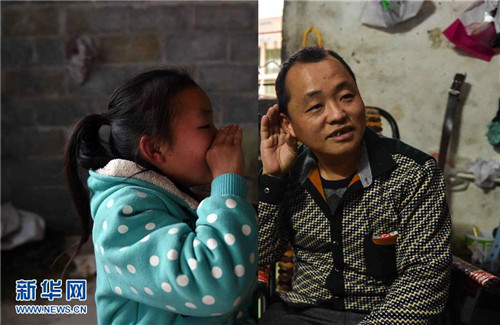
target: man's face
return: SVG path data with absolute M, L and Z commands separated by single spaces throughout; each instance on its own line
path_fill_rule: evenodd
M 302 142 L 313 151 L 318 158 L 327 158 L 342 159 L 357 153 L 365 128 L 365 111 L 363 102 L 353 78 L 340 62 L 331 56 L 327 56 L 324 60 L 316 63 L 297 63 L 290 68 L 285 80 L 285 85 L 290 95 L 288 107 L 289 118 L 283 114 L 283 127 L 293 136 Z

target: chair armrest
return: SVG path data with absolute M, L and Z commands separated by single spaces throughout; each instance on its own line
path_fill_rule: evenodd
M 453 270 L 457 271 L 463 274 L 477 286 L 489 292 L 500 292 L 500 278 L 455 256 L 453 256 L 453 265 L 452 263 Z

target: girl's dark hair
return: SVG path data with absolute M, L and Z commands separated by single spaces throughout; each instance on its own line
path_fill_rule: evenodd
M 186 88 L 197 85 L 187 73 L 174 69 L 165 69 L 146 72 L 132 78 L 114 92 L 110 99 L 107 113 L 89 115 L 78 121 L 67 143 L 64 158 L 64 169 L 67 185 L 75 208 L 81 223 L 81 236 L 76 248 L 65 267 L 63 273 L 88 239 L 91 233 L 92 221 L 90 210 L 89 194 L 79 174 L 79 168 L 96 170 L 105 166 L 110 160 L 119 158 L 133 161 L 146 168 L 154 168 L 139 157 L 139 143 L 142 135 L 158 136 L 170 142 L 172 134 L 170 126 L 176 111 L 172 106 L 172 98 Z M 109 141 L 103 141 L 100 136 L 100 128 L 104 125 L 109 125 Z
M 292 54 L 282 65 L 279 73 L 276 79 L 275 88 L 280 112 L 285 113 L 288 117 L 288 110 L 287 106 L 290 100 L 290 95 L 286 87 L 285 82 L 286 76 L 290 68 L 297 63 L 315 63 L 324 60 L 327 56 L 331 56 L 340 62 L 352 77 L 356 84 L 356 79 L 352 70 L 342 57 L 337 53 L 331 50 L 326 49 L 322 47 L 304 47 Z

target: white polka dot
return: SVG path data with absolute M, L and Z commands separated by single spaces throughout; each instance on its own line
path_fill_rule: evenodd
M 134 287 L 130 287 L 131 291 L 135 294 L 136 294 L 137 296 L 138 292 Z
M 169 230 L 168 233 L 171 234 L 175 234 L 179 232 L 179 228 L 173 228 Z
M 105 265 L 104 268 L 107 274 L 108 272 L 108 274 L 111 273 L 111 271 L 107 265 Z
M 196 259 L 191 258 L 188 260 L 188 264 L 191 270 L 195 270 L 197 266 L 197 262 Z
M 150 288 L 146 287 L 145 286 L 144 290 L 148 295 L 153 296 L 154 294 L 152 290 Z
M 221 278 L 222 274 L 222 272 L 221 268 L 216 266 L 217 267 L 213 267 L 211 271 L 212 276 L 217 279 Z
M 166 292 L 169 293 L 173 290 L 172 289 L 171 285 L 165 282 L 162 282 L 161 284 L 161 288 Z
M 124 206 L 122 210 L 123 214 L 128 215 L 132 213 L 133 212 L 133 208 L 129 205 L 125 205 L 127 206 Z
M 153 223 L 149 223 L 145 225 L 145 229 L 148 230 L 152 230 L 157 226 Z
M 251 253 L 250 256 L 249 260 L 250 258 L 250 263 L 253 264 L 254 264 L 255 260 L 255 253 Z
M 200 243 L 201 242 L 197 239 L 196 238 L 193 242 L 193 247 L 195 247 L 199 245 Z
M 233 245 L 235 243 L 235 239 L 234 235 L 228 233 L 224 236 L 225 242 L 229 245 Z
M 120 247 L 119 251 L 124 251 L 128 249 L 129 247 L 130 246 L 125 246 L 121 248 Z
M 178 253 L 175 249 L 171 249 L 167 254 L 167 258 L 170 260 L 176 260 L 178 257 Z
M 101 245 L 100 250 L 102 255 L 104 255 L 104 249 Z
M 117 273 L 122 274 L 122 270 L 117 266 L 115 266 L 115 269 Z
M 117 294 L 121 295 L 122 293 L 122 289 L 120 287 L 116 286 L 115 287 L 114 289 Z
M 241 311 L 239 311 L 237 315 L 237 319 L 244 317 L 243 316 L 243 312 Z
M 236 201 L 233 199 L 230 198 L 226 200 L 225 203 L 228 208 L 235 208 L 237 205 Z
M 216 221 L 218 216 L 215 214 L 209 214 L 207 217 L 207 222 L 212 223 Z
M 114 205 L 114 200 L 112 199 L 110 199 L 107 204 L 107 207 L 110 208 Z
M 240 265 L 236 265 L 234 269 L 234 272 L 236 276 L 241 277 L 245 274 L 245 269 L 243 265 L 239 264 Z
M 236 307 L 241 303 L 241 298 L 242 297 L 238 296 L 233 303 L 233 306 Z
M 107 221 L 104 221 L 102 225 L 102 229 L 105 230 L 107 230 L 108 226 Z
M 216 248 L 218 246 L 218 242 L 213 238 L 209 238 L 211 239 L 208 239 L 207 244 L 208 248 L 212 250 Z
M 143 192 L 137 192 L 137 196 L 141 197 L 139 198 L 143 198 L 147 197 L 147 194 Z
M 141 242 L 145 242 L 149 240 L 150 236 L 151 235 L 148 235 L 146 236 L 139 241 Z
M 156 266 L 159 265 L 160 260 L 158 256 L 156 255 L 154 255 L 150 257 L 149 261 L 152 266 Z
M 189 282 L 189 278 L 185 275 L 179 275 L 176 280 L 177 284 L 184 287 L 185 286 L 187 286 Z
M 136 270 L 134 266 L 130 264 L 128 264 L 127 267 L 127 269 L 130 273 L 135 274 L 136 272 Z
M 173 307 L 168 305 L 166 305 L 166 308 L 172 311 L 176 311 L 177 310 Z
M 243 234 L 247 236 L 251 234 L 251 230 L 252 231 L 250 226 L 248 225 L 244 225 L 243 224 L 242 229 Z
M 215 303 L 215 299 L 214 297 L 210 295 L 207 295 L 202 298 L 202 302 L 207 305 L 211 305 Z
M 187 302 L 186 301 L 185 306 L 191 309 L 195 309 L 197 308 L 196 305 L 192 304 L 194 303 Z
M 120 225 L 118 228 L 118 232 L 122 234 L 126 233 L 129 229 L 126 225 Z

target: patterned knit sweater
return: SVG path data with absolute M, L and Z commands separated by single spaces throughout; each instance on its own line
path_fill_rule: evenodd
M 246 185 L 242 177 L 234 174 L 223 174 L 213 180 L 211 195 L 200 203 L 181 191 L 167 178 L 152 171 L 141 172 L 141 168 L 132 162 L 124 160 L 112 160 L 103 168 L 91 173 L 88 182 L 91 193 L 91 212 L 94 219 L 93 236 L 97 266 L 96 304 L 99 324 L 231 324 L 249 321 L 248 309 L 256 277 L 257 261 L 257 224 L 255 210 L 246 200 Z
M 438 318 L 446 303 L 450 278 L 451 257 L 450 242 L 451 223 L 445 193 L 445 186 L 442 174 L 433 158 L 397 140 L 380 137 L 367 128 L 363 140 L 360 168 L 337 206 L 333 211 L 326 202 L 314 156 L 307 148 L 302 147 L 298 160 L 287 179 L 277 179 L 262 174 L 259 185 L 259 266 L 272 265 L 283 253 L 289 241 L 294 251 L 295 267 L 291 291 L 280 293 L 282 300 L 289 304 L 299 306 L 318 305 L 340 310 L 349 310 L 368 313 L 362 324 L 432 324 Z M 398 231 L 397 242 L 391 245 L 377 245 L 371 238 L 376 235 L 388 233 Z

